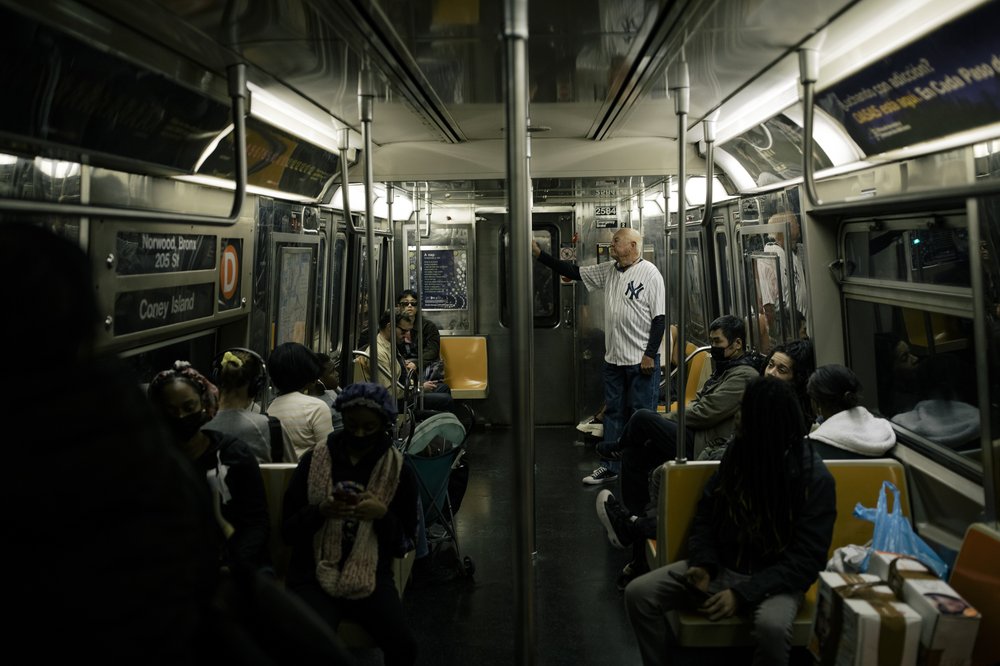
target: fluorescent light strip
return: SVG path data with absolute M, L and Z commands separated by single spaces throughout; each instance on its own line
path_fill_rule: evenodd
M 393 217 L 395 221 L 408 220 L 413 212 L 413 206 L 409 195 L 397 188 L 393 205 Z M 349 184 L 348 199 L 352 213 L 366 211 L 364 185 L 360 183 Z M 388 205 L 385 186 L 379 182 L 373 185 L 374 193 L 374 216 L 386 220 L 388 216 Z M 343 197 L 342 188 L 338 187 L 331 200 L 330 207 L 343 210 Z
M 263 88 L 248 81 L 248 88 L 251 92 L 251 115 L 258 117 L 275 126 L 313 143 L 335 154 L 339 153 L 339 131 L 343 125 L 329 114 L 323 120 L 283 101 Z
M 200 175 L 185 175 L 173 176 L 177 180 L 222 189 L 231 190 L 235 190 L 235 183 L 229 180 L 198 174 Z M 274 190 L 247 184 L 247 192 L 284 200 L 288 200 L 316 205 L 317 201 L 315 199 L 291 193 Z

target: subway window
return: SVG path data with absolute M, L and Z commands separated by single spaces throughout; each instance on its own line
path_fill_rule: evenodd
M 951 286 L 969 287 L 970 283 L 968 232 L 963 223 L 948 217 L 927 217 L 854 227 L 848 231 L 845 240 L 845 275 L 849 277 Z
M 535 328 L 553 328 L 559 323 L 559 299 L 560 277 L 554 271 L 537 261 L 532 260 L 533 278 L 533 304 L 534 324 Z M 511 326 L 510 295 L 511 286 L 510 275 L 510 234 L 506 229 L 501 232 L 501 259 L 502 283 L 504 287 L 501 291 L 501 323 L 505 326 Z M 558 243 L 558 231 L 554 226 L 550 227 L 533 228 L 532 234 L 533 238 L 544 252 L 552 254 Z
M 718 296 L 719 300 L 718 307 L 720 313 L 730 313 L 736 311 L 729 271 L 729 258 L 728 236 L 722 226 L 716 228 L 715 239 L 715 264 L 717 273 L 716 277 L 719 288 Z
M 330 337 L 329 341 L 330 349 L 336 351 L 340 349 L 341 343 L 344 293 L 345 262 L 347 243 L 347 238 L 342 234 L 338 233 L 335 238 L 332 265 L 330 270 L 329 291 L 329 333 Z
M 701 232 L 688 229 L 685 239 L 684 267 L 686 283 L 685 287 L 687 310 L 686 340 L 708 343 L 707 297 L 704 285 L 704 275 L 702 257 L 702 241 Z M 680 265 L 676 229 L 669 236 L 669 251 L 668 271 L 670 290 L 675 290 L 678 278 L 678 266 Z M 678 318 L 677 305 L 674 299 L 668 299 L 669 318 L 671 322 L 676 322 Z
M 871 410 L 891 420 L 896 427 L 956 453 L 978 466 L 980 459 L 980 397 L 977 390 L 975 351 L 972 319 L 922 309 L 850 299 L 847 303 L 848 329 L 851 365 L 864 387 L 863 404 Z

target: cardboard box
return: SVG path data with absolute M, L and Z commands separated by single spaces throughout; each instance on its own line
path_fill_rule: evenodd
M 916 664 L 921 624 L 921 617 L 908 606 L 898 600 L 888 586 L 880 582 L 877 576 L 866 574 L 844 574 L 832 572 L 820 572 L 817 610 L 809 649 L 822 666 L 911 666 Z
M 920 663 L 930 666 L 963 666 L 970 663 L 981 619 L 979 612 L 969 604 L 952 588 L 917 561 L 890 553 L 876 552 L 871 559 L 870 572 L 884 574 L 887 581 L 898 597 L 922 617 Z
M 891 584 L 890 577 L 893 562 L 897 560 L 896 568 L 902 578 L 938 578 L 931 570 L 914 558 L 903 556 L 897 553 L 882 551 L 874 551 L 869 562 L 868 573 L 876 576 L 881 580 Z M 897 590 L 897 594 L 901 593 L 901 588 Z

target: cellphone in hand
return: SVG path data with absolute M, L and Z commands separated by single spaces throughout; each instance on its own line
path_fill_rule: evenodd
M 352 481 L 343 481 L 334 485 L 332 492 L 334 498 L 340 501 L 354 504 L 360 501 L 360 494 L 365 490 L 362 485 Z
M 689 596 L 695 601 L 700 604 L 708 600 L 711 596 L 708 592 L 701 589 L 689 581 L 686 576 L 680 574 L 675 571 L 669 571 L 670 576 L 683 585 Z

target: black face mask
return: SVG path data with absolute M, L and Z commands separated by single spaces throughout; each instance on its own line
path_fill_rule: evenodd
M 717 363 L 723 362 L 727 360 L 725 355 L 727 347 L 718 347 L 712 346 L 709 351 L 711 356 L 711 359 Z
M 196 412 L 180 418 L 169 418 L 168 423 L 171 432 L 176 441 L 180 443 L 186 443 L 194 436 L 205 422 L 204 412 Z
M 346 445 L 351 449 L 357 451 L 362 451 L 367 449 L 372 446 L 377 445 L 381 440 L 383 435 L 380 431 L 362 437 L 358 437 L 350 433 L 345 431 L 344 436 Z

